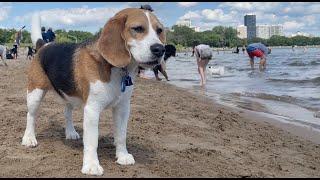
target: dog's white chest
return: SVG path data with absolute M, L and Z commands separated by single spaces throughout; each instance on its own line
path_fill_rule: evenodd
M 112 107 L 116 105 L 124 98 L 130 98 L 132 92 L 133 86 L 127 86 L 125 92 L 121 92 L 121 77 L 120 72 L 115 70 L 116 71 L 112 71 L 110 81 L 105 83 L 99 80 L 98 80 L 94 83 L 90 83 L 90 89 L 88 98 L 87 103 L 99 104 L 100 107 L 104 109 L 105 108 Z

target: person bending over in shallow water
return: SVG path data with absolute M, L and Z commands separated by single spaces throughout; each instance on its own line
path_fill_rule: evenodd
M 201 81 L 200 85 L 203 86 L 206 84 L 206 67 L 210 59 L 211 61 L 212 57 L 212 51 L 210 47 L 210 46 L 202 44 L 198 45 L 193 47 L 193 52 L 192 56 L 194 56 L 194 54 L 196 54 L 196 58 L 198 67 L 198 71 L 200 75 L 201 79 Z
M 251 43 L 253 44 L 249 44 L 246 49 L 250 60 L 251 69 L 254 69 L 254 57 L 259 57 L 260 59 L 260 63 L 259 67 L 260 71 L 265 70 L 266 68 L 266 56 L 271 53 L 271 49 L 264 45 L 265 44 L 259 43 Z

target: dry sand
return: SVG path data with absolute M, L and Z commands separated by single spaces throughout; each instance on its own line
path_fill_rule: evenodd
M 128 150 L 135 156 L 136 164 L 132 166 L 121 166 L 115 163 L 115 148 L 112 144 L 111 115 L 110 110 L 104 111 L 101 116 L 99 129 L 100 133 L 98 152 L 100 162 L 105 171 L 104 177 L 320 177 L 320 146 L 312 142 L 303 139 L 265 122 L 257 120 L 257 116 L 249 116 L 245 111 L 233 110 L 217 104 L 203 97 L 194 95 L 190 93 L 163 82 L 159 82 L 137 78 L 131 104 L 132 108 L 129 121 L 127 142 Z M 18 60 L 8 61 L 9 68 L 0 65 L 0 108 L 1 112 L 0 119 L 0 177 L 93 177 L 81 174 L 83 151 L 82 140 L 65 140 L 64 127 L 63 105 L 56 99 L 54 93 L 48 93 L 42 103 L 38 118 L 36 131 L 39 145 L 35 148 L 27 148 L 21 145 L 22 137 L 25 129 L 27 112 L 26 103 L 26 68 L 29 63 L 24 55 Z M 82 137 L 82 109 L 73 112 L 75 127 Z

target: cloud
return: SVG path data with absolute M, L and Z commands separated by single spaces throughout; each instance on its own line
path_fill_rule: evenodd
M 316 17 L 313 15 L 307 15 L 309 16 L 305 16 L 300 19 L 304 21 L 308 24 L 306 25 L 312 25 L 316 24 Z
M 191 19 L 193 25 L 200 27 L 201 31 L 209 30 L 213 28 L 215 26 L 223 25 L 224 26 L 235 26 L 239 24 L 240 24 L 241 20 L 240 19 L 244 17 L 240 17 L 237 11 L 231 11 L 227 13 L 226 13 L 221 9 L 204 9 L 201 11 L 189 11 L 185 14 L 183 16 L 179 17 L 180 21 L 182 19 Z
M 2 3 L 1 1 L 0 6 L 0 21 L 2 21 L 8 18 L 10 12 L 12 8 L 12 6 L 9 6 L 8 3 Z
M 206 21 L 215 21 L 220 22 L 224 24 L 228 24 L 232 23 L 237 22 L 237 18 L 234 18 L 238 16 L 236 11 L 231 11 L 228 13 L 223 13 L 225 12 L 221 9 L 213 9 L 215 10 L 207 9 L 203 9 L 201 13 L 205 18 Z
M 291 2 L 289 6 L 283 8 L 281 12 L 280 10 L 281 13 L 293 15 L 300 14 L 300 13 L 304 15 L 317 14 L 319 14 L 320 12 L 320 3 L 318 2 L 308 2 L 310 3 L 302 2 Z
M 122 9 L 124 7 L 114 8 L 107 7 L 95 8 L 88 8 L 86 5 L 80 8 L 60 9 L 59 8 L 40 11 L 41 21 L 42 25 L 51 27 L 55 29 L 66 28 L 80 28 L 84 27 L 91 26 L 101 27 L 107 22 L 109 18 Z M 32 12 L 24 16 L 19 16 L 15 17 L 15 21 L 22 23 L 26 23 L 29 24 L 31 20 Z
M 199 11 L 188 11 L 187 13 L 179 18 L 180 20 L 183 19 L 199 19 L 203 17 L 199 14 Z
M 229 8 L 232 10 L 240 11 L 249 13 L 250 12 L 254 11 L 269 12 L 277 12 L 277 9 L 280 8 L 280 2 L 226 2 L 220 4 L 219 7 L 222 8 L 224 7 Z
M 298 23 L 298 22 L 294 20 L 295 21 L 288 21 L 284 22 L 283 27 L 285 28 L 283 29 L 290 30 L 298 30 L 300 28 L 305 26 L 304 23 Z
M 179 5 L 183 7 L 189 7 L 194 6 L 198 4 L 198 2 L 178 2 Z

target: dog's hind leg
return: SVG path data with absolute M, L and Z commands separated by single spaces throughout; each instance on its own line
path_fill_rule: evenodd
M 73 124 L 72 115 L 73 106 L 69 103 L 67 103 L 65 109 L 64 113 L 66 124 L 65 132 L 66 138 L 67 139 L 79 139 L 80 137 L 78 133 L 76 131 Z
M 22 141 L 22 145 L 24 145 L 30 147 L 35 147 L 37 144 L 37 142 L 35 134 L 35 125 L 37 113 L 38 109 L 43 98 L 46 93 L 46 91 L 42 89 L 36 88 L 29 92 L 27 92 L 27 106 L 28 110 L 27 117 L 27 124 L 26 128 Z

